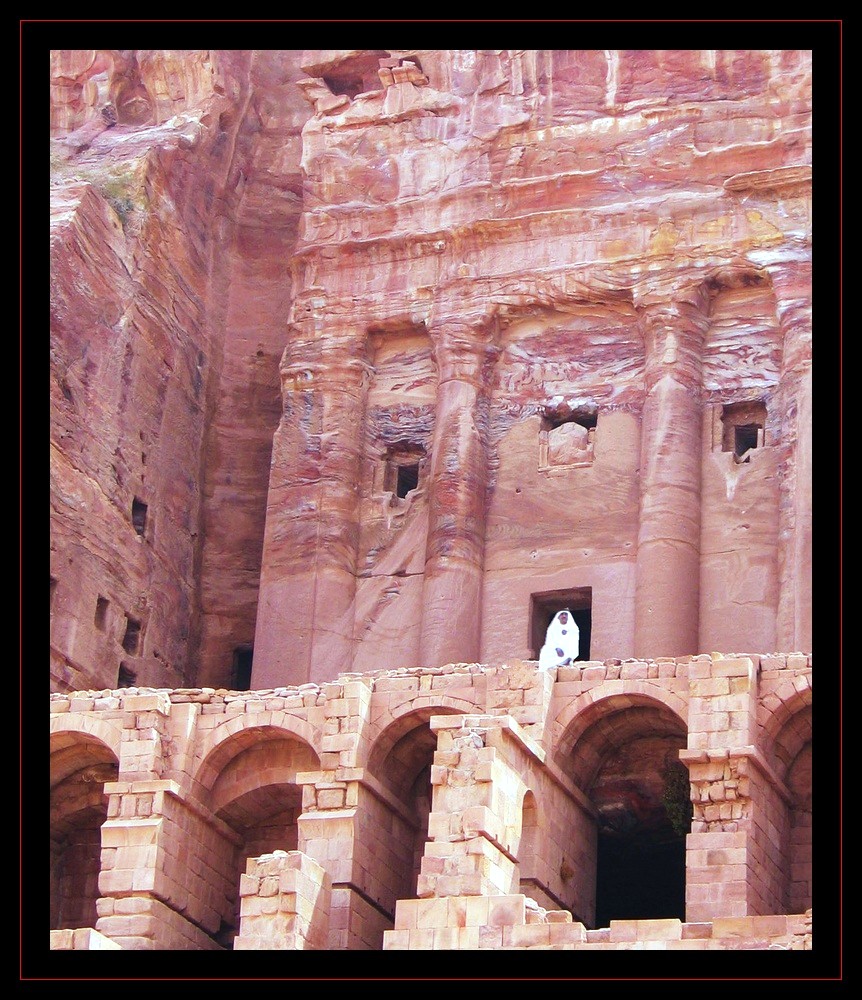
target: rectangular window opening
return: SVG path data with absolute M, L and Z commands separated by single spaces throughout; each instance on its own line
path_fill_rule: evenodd
M 253 657 L 253 645 L 245 644 L 235 648 L 233 652 L 233 658 L 231 674 L 231 685 L 233 690 L 245 691 L 250 689 Z
M 408 494 L 419 487 L 422 470 L 422 464 L 425 454 L 422 446 L 406 442 L 402 442 L 387 451 L 385 458 L 385 465 L 383 489 L 401 499 L 406 498 Z
M 396 495 L 400 498 L 404 498 L 411 491 L 417 488 L 419 475 L 419 463 L 398 466 L 397 473 Z
M 750 452 L 765 446 L 766 407 L 762 401 L 747 401 L 723 405 L 721 411 L 721 450 L 727 452 L 732 452 L 736 463 L 746 463 L 750 461 Z
M 106 627 L 107 613 L 109 601 L 100 595 L 97 599 L 94 620 L 95 627 L 100 631 L 104 631 Z
M 592 587 L 584 587 L 532 594 L 529 623 L 529 639 L 532 659 L 537 659 L 544 644 L 548 627 L 556 614 L 563 609 L 569 609 L 579 630 L 579 646 L 578 661 L 590 660 L 592 592 Z
M 122 646 L 125 651 L 130 654 L 137 654 L 139 645 L 141 628 L 141 623 L 127 615 L 127 623 L 125 633 L 122 642 Z
M 148 507 L 146 503 L 135 497 L 132 504 L 132 522 L 135 530 L 138 535 L 143 536 L 145 531 Z

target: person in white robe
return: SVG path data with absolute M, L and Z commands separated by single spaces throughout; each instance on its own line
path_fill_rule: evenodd
M 540 652 L 539 661 L 539 670 L 546 670 L 553 667 L 569 665 L 576 660 L 579 652 L 579 630 L 574 621 L 571 610 L 565 609 L 558 612 L 549 624 L 546 634 L 545 642 Z

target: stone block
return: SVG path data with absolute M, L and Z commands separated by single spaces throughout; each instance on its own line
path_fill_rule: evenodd
M 148 711 L 155 711 L 161 714 L 167 714 L 168 708 L 167 700 L 164 696 L 156 694 L 151 694 L 147 695 L 126 695 L 123 699 L 123 709 L 127 711 L 137 712 Z
M 724 677 L 715 677 L 712 676 L 701 679 L 694 679 L 690 680 L 690 698 L 710 698 L 717 695 L 724 695 L 728 694 L 730 690 L 730 686 L 728 678 Z
M 487 924 L 479 927 L 479 948 L 497 950 L 503 947 L 503 939 L 504 927 Z
M 489 899 L 487 896 L 471 895 L 464 900 L 464 917 L 466 926 L 470 926 L 481 927 L 489 923 Z
M 681 927 L 681 937 L 683 940 L 690 939 L 704 939 L 712 937 L 712 922 L 684 922 Z
M 494 896 L 488 897 L 488 924 L 492 926 L 506 926 L 526 923 L 525 899 L 524 895 L 511 895 L 509 896 Z
M 586 929 L 583 924 L 571 921 L 571 913 L 569 921 L 562 922 L 549 920 L 548 924 L 549 932 L 549 942 L 551 946 L 556 947 L 573 946 L 584 943 L 586 939 Z
M 651 941 L 681 939 L 681 920 L 674 918 L 666 918 L 663 919 L 638 920 L 638 940 Z
M 711 671 L 713 677 L 751 677 L 754 681 L 755 671 L 755 663 L 749 657 L 741 657 L 713 661 Z
M 512 948 L 530 948 L 551 946 L 551 935 L 550 924 L 525 924 L 504 925 L 503 934 L 503 940 L 504 946 Z
M 433 898 L 417 901 L 415 926 L 420 929 L 442 927 L 446 927 L 449 911 L 447 898 Z
M 99 891 L 103 896 L 118 895 L 125 893 L 131 892 L 133 887 L 133 872 L 129 870 L 119 869 L 113 869 L 109 870 L 102 870 L 99 875 Z
M 409 950 L 411 941 L 411 931 L 397 928 L 393 930 L 384 931 L 383 950 Z
M 609 940 L 612 942 L 633 942 L 638 940 L 638 921 L 633 919 L 620 919 L 618 920 L 611 920 L 609 926 Z

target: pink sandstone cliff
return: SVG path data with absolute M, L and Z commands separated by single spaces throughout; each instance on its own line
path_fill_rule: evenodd
M 57 948 L 580 948 L 809 948 L 811 892 L 811 53 L 806 51 L 410 50 L 53 51 L 51 58 L 51 510 L 52 920 Z M 607 922 L 597 858 L 606 840 L 626 831 L 678 848 L 684 911 L 671 920 Z M 581 626 L 581 661 L 544 675 L 534 665 L 549 619 L 568 606 Z M 668 832 L 662 797 L 667 762 L 688 770 L 692 808 L 689 849 Z
M 253 646 L 255 684 L 324 678 L 344 669 L 536 656 L 537 623 L 558 595 L 589 613 L 592 650 L 598 656 L 690 654 L 714 648 L 805 649 L 810 645 L 810 54 L 798 51 L 56 52 L 52 58 L 52 673 L 56 687 L 114 685 L 119 673 L 142 683 L 247 683 Z M 741 462 L 732 449 L 734 423 L 754 430 L 755 446 Z M 400 466 L 416 481 L 397 494 Z

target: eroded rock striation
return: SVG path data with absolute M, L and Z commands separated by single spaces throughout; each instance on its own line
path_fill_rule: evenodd
M 345 670 L 537 657 L 547 623 L 564 606 L 577 613 L 585 656 L 688 655 L 715 648 L 796 649 L 810 647 L 810 236 L 811 58 L 803 51 L 320 51 L 56 52 L 52 64 L 52 616 L 53 682 L 58 688 L 127 682 L 271 685 L 323 680 Z
M 56 51 L 51 56 L 51 920 L 53 949 L 761 949 L 812 948 L 811 738 L 811 248 L 812 52 L 791 50 L 414 50 Z

